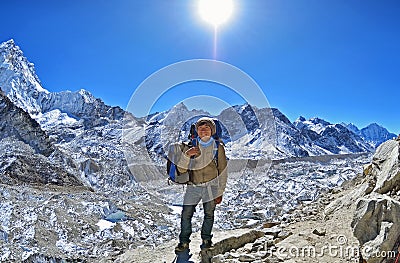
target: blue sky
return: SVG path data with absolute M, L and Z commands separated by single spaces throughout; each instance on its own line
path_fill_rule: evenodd
M 351 122 L 361 128 L 373 122 L 377 122 L 395 133 L 400 133 L 400 125 L 397 108 L 400 95 L 400 1 L 393 0 L 234 0 L 235 10 L 232 19 L 219 30 L 216 59 L 230 64 L 242 70 L 254 79 L 262 89 L 270 105 L 278 108 L 293 121 L 301 115 L 307 118 L 319 117 L 333 123 L 342 122 Z M 197 1 L 183 0 L 116 0 L 112 1 L 94 0 L 59 0 L 55 1 L 1 0 L 0 42 L 13 38 L 29 60 L 35 64 L 36 71 L 46 89 L 53 91 L 86 89 L 110 105 L 126 108 L 135 89 L 149 76 L 164 67 L 176 62 L 194 59 L 213 59 L 213 28 L 202 21 L 196 10 Z M 217 96 L 229 104 L 242 103 L 241 98 L 225 88 L 211 83 L 186 83 L 178 86 L 163 96 L 154 107 L 155 110 L 164 110 L 190 96 L 199 95 Z

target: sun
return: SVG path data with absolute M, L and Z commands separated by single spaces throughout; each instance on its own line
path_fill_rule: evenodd
M 233 1 L 231 0 L 199 0 L 199 13 L 202 18 L 206 21 L 211 24 L 215 27 L 217 27 L 226 22 L 231 16 L 233 12 Z

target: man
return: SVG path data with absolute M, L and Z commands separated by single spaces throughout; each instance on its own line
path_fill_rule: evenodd
M 201 249 L 206 249 L 212 247 L 212 229 L 214 221 L 214 213 L 216 205 L 221 203 L 227 180 L 227 161 L 223 144 L 215 140 L 213 136 L 216 132 L 216 127 L 214 122 L 211 118 L 203 117 L 198 120 L 195 125 L 198 136 L 193 146 L 185 144 L 182 151 L 183 153 L 178 163 L 178 169 L 179 173 L 184 173 L 189 171 L 191 180 L 188 184 L 186 189 L 181 217 L 181 231 L 179 237 L 179 243 L 175 250 L 176 253 L 182 252 L 189 249 L 190 237 L 192 233 L 192 218 L 197 204 L 202 200 L 204 211 L 204 217 L 201 230 L 201 236 L 202 240 Z

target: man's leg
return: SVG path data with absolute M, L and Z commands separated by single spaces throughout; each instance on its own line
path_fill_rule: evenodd
M 190 236 L 192 233 L 192 222 L 191 222 L 195 209 L 195 205 L 183 205 L 183 207 L 181 217 L 181 232 L 179 236 L 179 239 L 180 243 L 190 243 Z
M 200 188 L 194 186 L 188 185 L 185 193 L 183 207 L 181 217 L 181 232 L 179 236 L 179 239 L 180 243 L 190 243 L 190 236 L 192 232 L 192 222 L 191 222 L 193 215 L 195 211 L 195 208 L 200 201 L 201 199 L 201 189 L 198 189 Z
M 211 233 L 212 231 L 214 220 L 214 213 L 216 205 L 215 204 L 214 200 L 211 200 L 211 201 L 203 203 L 204 213 L 204 218 L 202 226 L 201 235 L 202 240 L 210 241 L 211 243 L 212 235 Z

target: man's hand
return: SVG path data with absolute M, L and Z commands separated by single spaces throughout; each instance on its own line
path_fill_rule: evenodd
M 215 204 L 220 204 L 222 201 L 222 195 L 214 199 Z
M 187 156 L 191 157 L 199 154 L 200 152 L 199 148 L 197 147 L 192 147 L 188 149 L 185 153 Z

